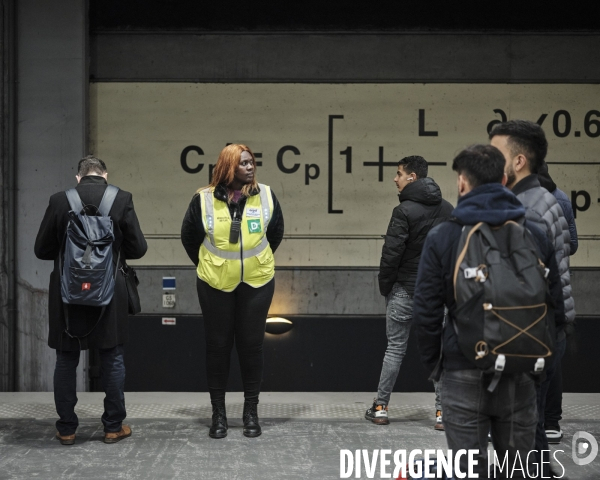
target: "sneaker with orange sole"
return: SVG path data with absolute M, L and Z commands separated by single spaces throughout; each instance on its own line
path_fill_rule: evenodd
M 388 405 L 378 405 L 375 398 L 373 405 L 366 411 L 365 415 L 365 419 L 369 420 L 374 423 L 378 425 L 389 425 L 388 412 Z

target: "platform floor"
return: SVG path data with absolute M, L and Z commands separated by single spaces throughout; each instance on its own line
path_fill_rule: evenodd
M 393 395 L 389 410 L 391 426 L 377 426 L 363 419 L 364 412 L 372 401 L 372 393 L 262 393 L 259 409 L 264 435 L 254 439 L 243 437 L 241 429 L 242 394 L 228 393 L 227 404 L 230 427 L 227 439 L 215 440 L 208 438 L 211 411 L 208 395 L 204 393 L 126 393 L 128 423 L 133 427 L 133 436 L 115 445 L 107 445 L 102 442 L 103 433 L 100 419 L 103 393 L 81 393 L 76 411 L 81 419 L 75 446 L 61 446 L 54 437 L 56 416 L 52 393 L 0 393 L 0 479 L 178 479 L 252 480 L 287 479 L 340 479 L 340 450 L 375 449 L 406 450 L 447 449 L 444 433 L 434 431 L 433 393 L 406 393 Z M 552 446 L 569 479 L 600 480 L 600 456 L 586 466 L 577 466 L 572 459 L 572 438 L 577 431 L 586 431 L 600 441 L 600 394 L 565 394 L 562 428 L 565 436 L 561 444 Z M 369 478 L 363 467 L 359 478 Z M 380 478 L 379 466 L 373 478 Z

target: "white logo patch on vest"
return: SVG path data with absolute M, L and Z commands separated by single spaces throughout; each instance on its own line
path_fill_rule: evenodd
M 247 220 L 248 228 L 249 232 L 252 233 L 261 233 L 261 224 L 260 220 Z
M 248 207 L 245 212 L 247 218 L 260 218 L 261 214 L 261 212 L 260 208 L 256 207 Z

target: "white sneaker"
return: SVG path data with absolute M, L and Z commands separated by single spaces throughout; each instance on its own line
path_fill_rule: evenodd
M 436 413 L 436 424 L 434 425 L 434 429 L 438 431 L 444 431 L 444 426 L 442 420 L 442 412 L 441 410 L 437 410 Z
M 549 444 L 557 444 L 561 441 L 563 436 L 563 432 L 562 431 L 558 425 L 554 426 L 546 427 L 545 431 L 547 438 Z

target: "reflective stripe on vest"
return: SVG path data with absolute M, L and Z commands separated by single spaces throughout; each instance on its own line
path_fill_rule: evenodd
M 199 252 L 198 276 L 214 288 L 226 291 L 232 291 L 242 281 L 256 287 L 264 285 L 274 277 L 274 258 L 265 234 L 272 215 L 273 203 L 269 187 L 259 183 L 260 193 L 247 198 L 242 218 L 240 238 L 237 244 L 229 244 L 229 232 L 232 222 L 228 204 L 215 198 L 212 189 L 206 189 L 200 192 L 203 221 L 206 235 Z

